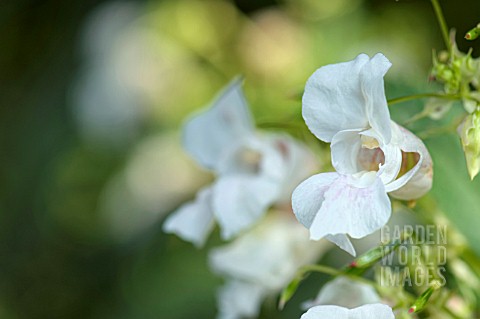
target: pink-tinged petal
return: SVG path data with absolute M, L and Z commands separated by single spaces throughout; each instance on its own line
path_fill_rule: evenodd
M 361 238 L 370 234 L 384 226 L 388 220 L 391 214 L 391 205 L 383 184 L 380 178 L 376 177 L 374 172 L 364 174 L 358 178 L 351 176 L 343 176 L 335 180 L 324 194 L 324 201 L 310 228 L 311 239 L 317 240 L 327 235 L 343 234 L 347 234 L 354 238 Z
M 363 67 L 360 74 L 361 86 L 366 105 L 366 112 L 369 124 L 379 135 L 379 142 L 382 144 L 386 144 L 390 143 L 391 138 L 390 115 L 384 90 L 384 83 L 383 78 L 391 66 L 390 62 L 383 54 L 378 53 L 367 63 Z
M 203 246 L 206 239 L 211 232 L 214 226 L 212 203 L 212 189 L 209 187 L 201 190 L 194 201 L 186 203 L 168 217 L 163 225 L 163 230 L 168 233 L 173 233 L 185 240 L 193 243 L 198 247 Z
M 395 319 L 395 317 L 392 310 L 389 306 L 381 304 L 368 304 L 357 308 L 351 309 L 344 308 L 342 307 L 329 305 L 325 306 L 317 306 L 309 309 L 306 313 L 302 315 L 301 319 L 369 319 L 373 318 L 378 319 Z
M 356 252 L 355 249 L 347 235 L 343 234 L 338 234 L 334 235 L 326 235 L 325 238 L 326 239 L 333 243 L 346 252 L 353 256 L 356 256 Z
M 395 124 L 396 128 L 394 132 L 397 135 L 395 143 L 404 153 L 414 153 L 418 154 L 418 160 L 414 167 L 412 168 L 403 175 L 390 183 L 386 184 L 385 188 L 393 197 L 404 200 L 410 200 L 419 198 L 427 193 L 431 189 L 433 174 L 433 163 L 430 155 L 426 147 L 422 141 L 412 133 L 404 128 Z
M 220 289 L 217 295 L 218 309 L 219 311 L 217 319 L 238 319 L 256 317 L 259 313 L 263 299 L 267 293 L 264 288 L 254 283 L 243 282 L 241 281 L 233 280 L 228 282 L 222 287 Z
M 183 143 L 185 148 L 198 163 L 204 167 L 210 169 L 215 169 L 218 161 L 224 151 L 229 148 L 235 141 L 252 133 L 254 128 L 253 122 L 241 86 L 241 81 L 235 78 L 229 85 L 215 100 L 210 108 L 203 112 L 194 116 L 185 123 L 183 135 Z
M 277 198 L 279 191 L 279 185 L 273 180 L 253 175 L 243 175 L 237 174 L 219 178 L 214 186 L 213 201 L 214 214 L 221 230 L 221 235 L 223 239 L 230 239 L 253 224 L 264 215 L 269 207 Z
M 364 93 L 362 92 L 360 74 L 364 65 L 369 62 L 369 58 L 366 54 L 361 54 L 354 60 L 347 62 L 329 65 L 320 68 L 308 79 L 302 101 L 302 111 L 303 117 L 308 127 L 317 138 L 326 142 L 330 142 L 335 134 L 341 131 L 350 129 L 367 128 L 368 124 L 367 111 L 365 105 Z
M 296 217 L 300 223 L 302 223 L 305 227 L 310 228 L 315 217 L 319 212 L 325 198 L 324 196 L 330 185 L 340 177 L 340 174 L 331 172 L 333 173 L 323 173 L 312 176 L 300 184 L 294 191 L 292 195 L 292 207 Z

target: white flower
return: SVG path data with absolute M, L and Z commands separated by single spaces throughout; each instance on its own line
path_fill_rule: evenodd
M 310 230 L 311 239 L 317 240 L 325 237 L 355 256 L 355 252 L 347 235 L 356 238 L 362 238 L 385 225 L 391 215 L 391 205 L 387 193 L 400 199 L 414 199 L 423 195 L 431 188 L 432 174 L 432 164 L 430 156 L 424 144 L 410 132 L 391 121 L 384 91 L 383 77 L 392 64 L 380 53 L 371 59 L 363 53 L 353 61 L 326 66 L 317 70 L 307 82 L 303 99 L 303 116 L 308 127 L 316 137 L 323 141 L 331 143 L 331 159 L 336 172 L 319 174 L 311 177 L 298 186 L 292 195 L 292 205 L 298 220 Z M 408 167 L 410 158 L 414 163 L 413 167 Z
M 350 308 L 354 308 L 366 304 L 380 303 L 381 299 L 373 287 L 370 285 L 353 280 L 346 277 L 338 277 L 323 286 L 318 295 L 314 300 L 306 301 L 301 305 L 306 309 L 320 305 L 335 305 Z
M 233 319 L 256 316 L 260 309 L 263 299 L 279 292 L 292 280 L 299 267 L 314 262 L 330 245 L 325 242 L 318 243 L 310 241 L 308 237 L 308 231 L 293 219 L 288 212 L 274 211 L 253 229 L 239 237 L 230 244 L 212 250 L 209 255 L 211 267 L 213 271 L 225 277 L 227 281 L 224 287 L 220 289 L 218 296 L 219 318 L 224 319 Z
M 220 95 L 209 109 L 191 118 L 184 126 L 183 146 L 200 165 L 216 174 L 216 181 L 200 193 L 194 201 L 186 204 L 169 217 L 164 225 L 164 231 L 175 233 L 201 247 L 216 221 L 220 225 L 222 238 L 229 239 L 251 226 L 261 217 L 272 204 L 287 202 L 294 187 L 314 169 L 313 157 L 307 149 L 286 135 L 280 134 L 257 134 L 243 94 L 240 80 L 234 80 Z
M 337 306 L 329 305 L 331 306 L 318 306 L 311 308 L 305 313 L 301 317 L 301 319 L 369 319 L 373 318 L 378 319 L 395 319 L 395 317 L 392 310 L 389 306 L 381 304 L 369 304 L 353 309 L 349 309 Z

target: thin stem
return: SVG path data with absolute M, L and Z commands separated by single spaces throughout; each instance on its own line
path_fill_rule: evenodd
M 445 133 L 452 133 L 456 131 L 456 129 L 460 123 L 459 121 L 454 121 L 454 125 L 449 125 L 441 127 L 435 127 L 428 130 L 423 131 L 417 134 L 417 136 L 423 140 L 423 139 L 427 139 L 433 136 L 439 135 Z
M 417 94 L 400 97 L 387 100 L 387 104 L 391 105 L 408 101 L 417 99 L 433 97 L 439 98 L 443 99 L 456 100 L 460 99 L 462 97 L 459 95 L 451 95 L 447 94 L 431 93 L 425 93 L 421 94 Z
M 438 0 L 431 0 L 432 5 L 434 9 L 441 31 L 446 47 L 449 49 L 451 48 L 451 45 L 448 33 L 448 27 L 445 20 L 441 7 L 438 2 Z
M 327 266 L 321 265 L 309 265 L 302 267 L 300 270 L 300 272 L 304 273 L 309 272 L 319 272 L 333 276 L 337 276 L 341 274 L 342 274 L 342 272 L 338 270 Z
M 299 272 L 304 274 L 308 272 L 318 272 L 322 273 L 327 274 L 334 277 L 341 276 L 345 276 L 353 280 L 369 285 L 373 287 L 377 290 L 379 290 L 379 285 L 375 282 L 356 275 L 350 274 L 345 273 L 339 270 L 327 266 L 321 265 L 309 265 L 302 267 Z

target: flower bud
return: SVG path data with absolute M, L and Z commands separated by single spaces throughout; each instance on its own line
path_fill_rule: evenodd
M 474 40 L 480 36 L 480 22 L 477 26 L 468 31 L 465 35 L 465 39 L 470 40 Z
M 428 288 L 422 293 L 411 307 L 408 312 L 411 313 L 417 313 L 425 309 L 431 296 L 432 296 L 433 292 L 441 288 L 443 286 L 442 285 L 438 280 L 434 280 L 431 284 L 429 288 Z
M 358 257 L 344 269 L 345 273 L 351 275 L 360 275 L 372 267 L 383 258 L 388 255 L 392 253 L 402 245 L 405 240 L 409 238 L 412 235 L 407 233 L 402 233 L 400 238 L 392 240 L 386 244 L 375 247 L 371 249 L 362 255 Z
M 467 116 L 465 118 L 461 124 L 458 129 L 466 159 L 467 167 L 471 180 L 477 175 L 480 170 L 480 106 L 475 111 Z

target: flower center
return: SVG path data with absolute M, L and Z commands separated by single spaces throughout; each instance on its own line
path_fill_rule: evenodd
M 244 148 L 240 150 L 240 153 L 238 157 L 237 166 L 240 171 L 246 173 L 258 173 L 260 169 L 260 166 L 262 158 L 262 154 L 259 152 L 255 150 L 248 148 Z
M 383 152 L 379 146 L 379 142 L 375 138 L 367 136 L 362 135 L 361 138 L 362 145 L 358 155 L 358 161 L 359 165 L 363 170 L 370 171 L 378 171 L 381 165 L 385 164 L 385 157 Z

